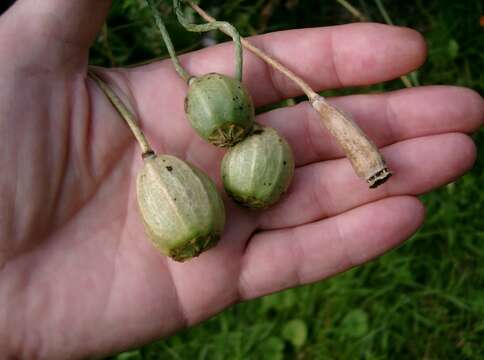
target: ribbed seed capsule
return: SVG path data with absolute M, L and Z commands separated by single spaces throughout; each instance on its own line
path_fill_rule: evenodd
M 244 139 L 250 132 L 254 124 L 255 112 L 253 104 L 250 96 L 244 85 L 236 79 L 221 74 L 211 73 L 198 78 L 193 79 L 189 82 L 190 86 L 185 102 L 185 111 L 192 126 L 201 137 L 213 144 L 220 147 L 229 147 L 234 145 Z
M 265 208 L 277 202 L 282 194 L 286 191 L 290 184 L 294 173 L 294 158 L 289 144 L 273 129 L 256 125 L 252 134 L 243 141 L 230 149 L 223 158 L 221 171 L 224 187 L 228 195 L 240 205 L 255 209 Z
M 225 222 L 225 212 L 223 203 L 215 185 L 210 178 L 197 168 L 173 156 L 166 155 L 154 156 L 144 159 L 144 165 L 137 179 L 137 189 L 138 203 L 147 234 L 160 251 L 178 261 L 183 261 L 196 256 L 217 243 L 223 230 Z

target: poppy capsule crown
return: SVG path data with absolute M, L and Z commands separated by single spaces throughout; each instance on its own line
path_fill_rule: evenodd
M 194 130 L 205 140 L 219 147 L 231 147 L 244 139 L 251 131 L 254 123 L 255 113 L 254 107 L 250 96 L 244 85 L 236 79 L 224 75 L 213 73 L 192 79 L 189 83 L 190 87 L 187 95 L 185 99 L 185 112 Z

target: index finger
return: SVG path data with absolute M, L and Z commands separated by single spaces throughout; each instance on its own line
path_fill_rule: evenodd
M 426 46 L 422 36 L 417 32 L 411 29 L 372 23 L 359 23 L 329 27 L 283 31 L 249 38 L 250 42 L 281 62 L 305 80 L 317 91 L 341 87 L 367 85 L 396 78 L 417 68 L 424 62 L 426 55 Z M 244 51 L 244 82 L 249 89 L 256 106 L 263 106 L 290 97 L 301 95 L 301 90 L 283 75 L 271 68 L 249 51 Z M 233 47 L 229 42 L 185 55 L 180 58 L 181 62 L 192 75 L 200 75 L 211 72 L 218 72 L 232 76 L 234 66 Z M 134 69 L 130 73 L 132 83 L 140 93 L 148 93 L 161 97 L 168 92 L 172 94 L 174 85 L 181 89 L 186 86 L 180 78 L 176 85 L 171 81 L 153 83 L 153 78 L 173 80 L 175 76 L 171 61 L 163 61 Z

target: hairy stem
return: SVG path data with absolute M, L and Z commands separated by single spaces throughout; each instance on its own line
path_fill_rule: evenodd
M 188 82 L 191 76 L 183 67 L 180 62 L 176 54 L 174 47 L 167 29 L 162 18 L 159 10 L 155 4 L 155 0 L 144 0 L 150 8 L 156 24 L 163 38 L 166 47 L 169 53 L 171 59 L 177 72 L 184 81 Z
M 104 81 L 95 73 L 94 73 L 91 68 L 88 72 L 89 77 L 94 80 L 118 112 L 123 119 L 125 120 L 141 148 L 143 158 L 148 157 L 154 155 L 154 152 L 139 126 L 136 120 L 134 115 L 128 109 L 107 83 Z
M 238 32 L 233 25 L 227 22 L 219 21 L 213 21 L 207 24 L 201 24 L 199 25 L 188 22 L 184 15 L 180 4 L 180 0 L 173 0 L 173 3 L 178 20 L 181 25 L 187 30 L 193 32 L 205 32 L 213 30 L 219 30 L 223 32 L 232 38 L 234 43 L 235 49 L 235 78 L 242 82 L 243 70 L 243 54 L 240 34 Z
M 383 183 L 391 176 L 391 172 L 387 167 L 384 160 L 377 147 L 367 138 L 363 132 L 351 119 L 351 118 L 331 105 L 321 96 L 316 92 L 301 78 L 282 64 L 242 38 L 241 41 L 244 46 L 271 66 L 282 73 L 299 86 L 309 99 L 310 103 L 320 116 L 321 121 L 338 142 L 340 146 L 351 163 L 357 175 L 366 180 L 371 188 L 376 187 Z M 217 21 L 192 1 L 188 1 L 189 5 L 202 17 L 208 22 Z

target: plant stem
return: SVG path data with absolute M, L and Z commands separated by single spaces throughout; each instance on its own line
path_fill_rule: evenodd
M 381 0 L 374 0 L 383 18 L 388 25 L 394 25 L 394 24 L 386 9 L 383 4 Z M 411 88 L 413 87 L 413 83 L 410 77 L 406 75 L 404 75 L 400 77 L 400 78 L 403 83 L 407 88 Z
M 243 62 L 243 54 L 240 35 L 237 30 L 234 26 L 227 22 L 219 21 L 213 21 L 207 24 L 203 24 L 199 25 L 188 22 L 184 16 L 183 12 L 180 5 L 180 0 L 173 0 L 173 3 L 178 20 L 181 25 L 187 30 L 193 32 L 205 32 L 213 30 L 219 30 L 223 32 L 232 38 L 234 43 L 235 49 L 235 78 L 242 82 Z
M 311 102 L 312 107 L 320 114 L 321 120 L 326 127 L 336 140 L 351 163 L 356 174 L 361 178 L 367 181 L 370 188 L 375 188 L 386 181 L 392 174 L 375 144 L 367 138 L 363 131 L 356 125 L 352 119 L 341 111 L 332 106 L 322 97 L 318 97 Z
M 355 17 L 359 19 L 361 21 L 366 21 L 366 19 L 364 15 L 356 8 L 347 1 L 345 0 L 335 0 L 342 6 Z
M 405 86 L 405 87 L 410 88 L 414 87 L 413 86 L 412 82 L 408 76 L 406 75 L 401 76 L 400 78 L 402 82 Z
M 306 82 L 276 60 L 267 55 L 263 51 L 249 43 L 248 41 L 243 38 L 241 38 L 242 45 L 276 69 L 284 74 L 293 81 L 301 88 L 308 98 L 312 99 L 318 96 Z M 209 22 L 214 22 L 217 21 L 197 5 L 191 1 L 188 1 L 188 4 L 204 19 Z
M 338 142 L 340 146 L 351 163 L 357 175 L 366 180 L 371 188 L 376 187 L 383 183 L 391 176 L 391 172 L 387 167 L 383 158 L 379 152 L 377 147 L 368 139 L 360 128 L 346 115 L 332 106 L 321 96 L 317 93 L 302 79 L 282 64 L 242 38 L 241 41 L 244 46 L 271 66 L 282 73 L 298 85 L 308 98 L 310 103 L 319 114 L 321 121 Z M 209 22 L 217 21 L 192 1 L 188 1 L 189 5 L 203 18 Z
M 394 25 L 394 24 L 384 6 L 381 0 L 375 0 L 375 2 L 383 18 L 388 25 Z M 404 85 L 408 88 L 412 88 L 413 84 L 411 80 L 407 75 L 404 75 L 400 77 L 400 78 Z
M 191 77 L 189 73 L 184 69 L 179 60 L 176 54 L 174 47 L 167 29 L 164 23 L 159 10 L 156 6 L 154 0 L 145 0 L 145 1 L 151 9 L 152 14 L 163 38 L 165 45 L 168 51 L 175 68 L 177 72 L 184 81 L 188 82 Z
M 386 23 L 390 25 L 394 25 L 392 20 L 391 19 L 382 2 L 380 1 L 382 0 L 374 0 L 380 12 Z
M 142 157 L 144 158 L 152 156 L 155 154 L 150 145 L 139 126 L 136 120 L 134 115 L 128 109 L 107 83 L 104 81 L 96 74 L 90 69 L 88 72 L 89 77 L 93 79 L 115 108 L 128 125 L 139 144 L 141 148 L 142 152 Z

